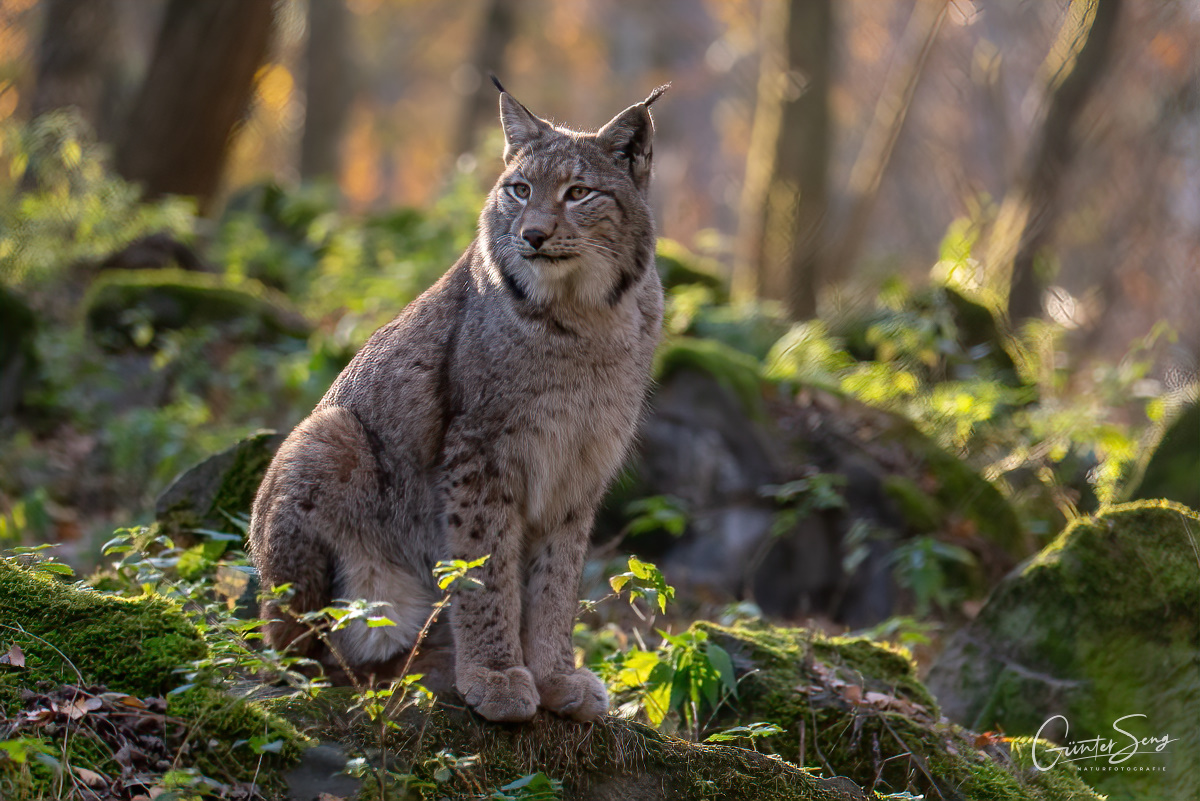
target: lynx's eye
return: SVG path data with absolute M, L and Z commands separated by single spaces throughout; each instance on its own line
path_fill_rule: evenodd
M 516 182 L 508 185 L 508 190 L 517 198 L 524 200 L 529 198 L 531 193 L 531 188 L 528 184 L 521 182 Z
M 593 190 L 588 187 L 581 185 L 576 185 L 569 187 L 566 193 L 566 198 L 571 201 L 578 201 L 588 196 Z

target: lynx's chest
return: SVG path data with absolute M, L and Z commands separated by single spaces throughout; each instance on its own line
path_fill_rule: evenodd
M 653 348 L 653 342 L 633 342 L 574 357 L 546 358 L 536 367 L 522 405 L 512 410 L 515 451 L 524 496 L 526 516 L 530 523 L 551 525 L 569 511 L 594 505 L 623 463 L 641 417 Z

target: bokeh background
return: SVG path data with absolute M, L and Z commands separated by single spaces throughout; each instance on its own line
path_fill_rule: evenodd
M 950 286 L 991 310 L 996 322 L 965 362 L 1011 337 L 1024 342 L 1017 366 L 1061 417 L 1042 421 L 1034 443 L 973 457 L 993 478 L 1032 461 L 1056 469 L 1071 437 L 1091 465 L 1137 458 L 1139 437 L 1163 416 L 1163 400 L 1192 385 L 1200 335 L 1200 3 L 1118 0 L 972 2 L 968 0 L 568 0 L 249 0 L 195 4 L 176 0 L 0 0 L 0 278 L 28 309 L 8 312 L 8 350 L 27 359 L 7 374 L 1 502 L 8 538 L 92 541 L 115 524 L 148 520 L 155 495 L 186 466 L 260 426 L 288 429 L 306 412 L 361 341 L 440 274 L 469 240 L 482 198 L 501 166 L 493 73 L 536 114 L 591 130 L 663 82 L 672 88 L 654 109 L 657 131 L 654 206 L 665 249 L 709 277 L 709 293 L 675 293 L 672 334 L 734 329 L 754 331 L 725 338 L 759 361 L 790 324 L 813 320 L 839 336 L 858 329 L 874 357 L 897 365 L 894 342 L 923 342 L 900 355 L 936 368 L 957 345 L 937 338 L 927 308 L 889 334 L 854 326 L 922 288 Z M 304 319 L 284 343 L 265 345 L 122 311 L 106 324 L 93 283 L 104 270 L 166 266 L 260 283 Z M 994 409 L 974 389 L 957 402 L 972 432 Z M 115 327 L 129 348 L 94 346 Z M 904 375 L 875 401 L 913 383 Z M 961 429 L 944 440 L 967 452 Z

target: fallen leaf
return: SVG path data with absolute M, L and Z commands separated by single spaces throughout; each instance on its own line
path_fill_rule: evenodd
M 987 731 L 976 736 L 974 744 L 977 749 L 981 749 L 987 746 L 1010 741 L 1010 738 L 1006 736 L 1003 732 Z
M 107 785 L 105 778 L 100 774 L 84 768 L 74 767 L 73 769 L 80 780 L 90 787 L 102 787 Z
M 0 666 L 6 666 L 16 668 L 25 668 L 25 657 L 21 648 L 17 645 L 13 644 L 5 655 L 0 656 Z
M 863 697 L 862 688 L 856 685 L 847 685 L 843 694 L 846 699 L 852 703 L 858 704 L 863 702 Z
M 100 698 L 92 697 L 86 697 L 82 698 L 78 698 L 69 703 L 63 710 L 68 716 L 70 720 L 77 720 L 83 717 L 89 712 L 99 709 L 103 706 L 103 702 Z

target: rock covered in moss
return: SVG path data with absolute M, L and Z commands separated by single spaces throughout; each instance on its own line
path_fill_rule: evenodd
M 1011 574 L 997 587 L 976 619 L 953 639 L 929 674 L 929 682 L 950 717 L 973 728 L 1001 728 L 1010 734 L 1047 736 L 1077 743 L 1097 737 L 1125 748 L 1130 740 L 1113 726 L 1141 738 L 1168 736 L 1173 739 L 1162 751 L 1142 748 L 1137 755 L 1114 765 L 1103 759 L 1082 760 L 1088 779 L 1112 798 L 1200 798 L 1200 745 L 1194 736 L 1200 709 L 1200 560 L 1197 556 L 1200 516 L 1187 508 L 1164 500 L 1114 506 L 1097 515 L 1077 520 L 1038 555 Z M 1070 728 L 1064 733 L 1061 719 L 1041 728 L 1054 715 L 1064 716 Z
M 82 672 L 84 680 L 133 694 L 161 696 L 181 681 L 174 669 L 204 655 L 207 649 L 194 628 L 173 604 L 159 597 L 122 598 L 63 583 L 49 574 L 16 566 L 9 560 L 0 559 L 0 621 L 7 626 L 0 630 L 0 644 L 20 646 L 25 655 L 26 669 L 0 671 L 0 708 L 13 709 L 20 687 L 33 687 L 39 680 L 59 684 L 79 681 Z
M 181 474 L 157 499 L 155 509 L 156 519 L 162 532 L 176 539 L 195 529 L 224 530 L 230 526 L 229 516 L 249 515 L 253 500 L 263 476 L 284 436 L 265 429 L 245 438 L 229 448 L 212 456 Z
M 222 275 L 166 268 L 153 270 L 110 270 L 101 273 L 89 289 L 84 304 L 87 326 L 102 345 L 116 349 L 149 345 L 157 331 L 208 326 L 215 326 L 230 336 L 253 341 L 269 341 L 283 336 L 306 337 L 312 328 L 282 294 L 252 279 L 234 281 Z
M 561 784 L 564 801 L 665 801 L 669 799 L 733 799 L 751 801 L 822 799 L 827 801 L 878 798 L 888 793 L 925 792 L 925 797 L 977 801 L 1101 801 L 1067 764 L 1041 772 L 1032 763 L 1033 740 L 982 737 L 940 719 L 935 700 L 919 681 L 909 656 L 862 639 L 823 637 L 808 631 L 755 624 L 729 628 L 698 622 L 708 639 L 727 648 L 740 678 L 736 703 L 717 714 L 712 729 L 767 721 L 781 727 L 781 734 L 755 741 L 755 750 L 722 744 L 697 744 L 631 721 L 609 716 L 593 724 L 577 724 L 543 713 L 526 725 L 489 724 L 464 707 L 446 703 L 428 711 L 410 709 L 396 719 L 398 726 L 388 736 L 388 762 L 399 774 L 409 773 L 414 799 L 488 797 L 493 789 L 538 771 Z M 338 741 L 353 753 L 378 749 L 379 726 L 363 722 L 348 736 L 345 710 L 354 702 L 346 690 L 332 690 L 311 701 L 300 698 L 274 699 L 270 708 L 324 739 Z
M 137 732 L 170 751 L 172 769 L 194 769 L 218 782 L 269 782 L 273 769 L 297 758 L 303 740 L 289 724 L 253 705 L 207 685 L 184 688 L 181 669 L 208 655 L 208 647 L 177 605 L 161 597 L 124 598 L 65 583 L 50 573 L 0 558 L 0 654 L 20 653 L 19 664 L 0 667 L 0 723 L 10 722 L 11 736 L 47 745 L 63 765 L 97 773 L 96 786 L 117 787 L 136 758 L 120 750 L 125 741 L 116 727 L 95 722 L 112 712 L 108 707 L 126 705 L 129 714 L 142 716 Z M 46 798 L 57 777 L 43 767 L 29 772 L 17 764 L 0 762 L 0 789 L 17 787 L 30 798 Z M 56 697 L 71 698 L 75 709 L 49 703 Z M 257 742 L 267 757 L 255 752 L 251 742 Z
M 826 637 L 807 630 L 748 624 L 730 628 L 699 622 L 709 638 L 729 651 L 740 679 L 734 713 L 725 713 L 726 723 L 760 721 L 776 724 L 784 731 L 760 742 L 759 750 L 771 750 L 794 763 L 829 774 L 848 777 L 870 791 L 883 793 L 918 792 L 929 798 L 977 799 L 981 801 L 1029 799 L 1099 799 L 1068 765 L 1044 772 L 1035 769 L 1031 760 L 1032 740 L 1005 742 L 979 736 L 942 719 L 935 699 L 919 680 L 909 655 L 861 638 Z
M 538 772 L 562 785 L 562 801 L 699 801 L 703 799 L 734 799 L 745 801 L 864 801 L 868 796 L 846 779 L 821 779 L 783 760 L 734 746 L 689 743 L 632 721 L 609 717 L 592 724 L 578 724 L 542 712 L 530 723 L 517 726 L 489 723 L 461 707 L 441 706 L 429 712 L 412 709 L 399 716 L 388 738 L 389 762 L 398 773 L 411 773 L 409 799 L 484 798 L 507 783 Z M 306 727 L 321 726 L 320 704 L 282 699 L 270 707 Z M 350 739 L 353 750 L 377 748 L 378 728 L 365 723 Z M 345 724 L 328 726 L 324 736 L 347 739 Z M 336 690 L 323 696 L 326 713 L 339 704 Z M 438 769 L 453 761 L 456 768 L 440 773 Z

